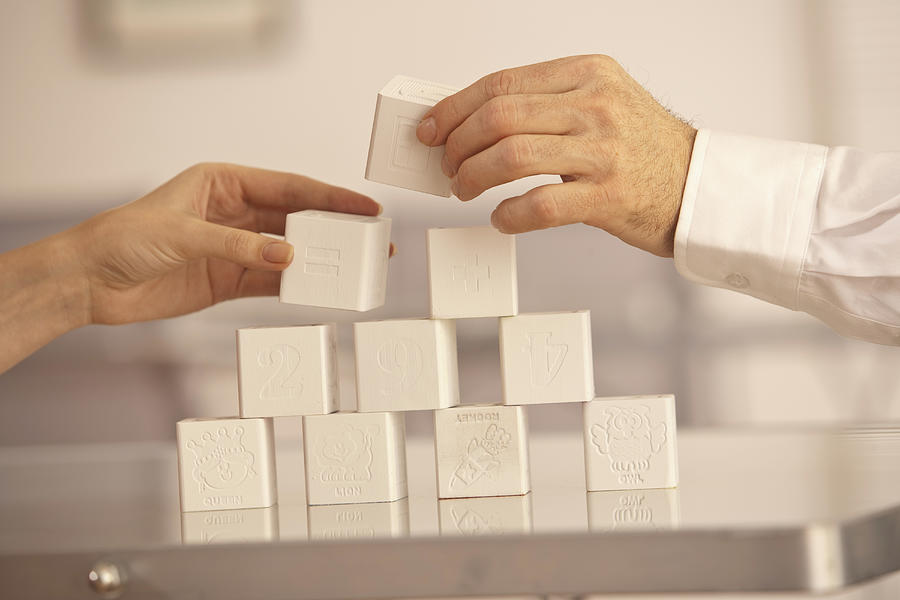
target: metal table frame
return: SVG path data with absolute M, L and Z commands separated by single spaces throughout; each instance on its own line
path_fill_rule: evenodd
M 175 546 L 136 551 L 31 554 L 0 557 L 0 577 L 5 591 L 15 598 L 98 597 L 88 584 L 88 574 L 99 561 L 110 561 L 126 579 L 123 598 L 206 597 L 219 599 L 282 598 L 327 600 L 464 596 L 549 595 L 576 596 L 611 593 L 761 592 L 835 592 L 900 570 L 900 505 L 886 510 L 843 522 L 814 524 L 797 528 L 693 530 L 627 533 L 505 536 L 473 538 L 418 538 L 344 542 L 292 542 L 211 546 Z M 82 596 L 72 596 L 72 589 L 84 589 Z

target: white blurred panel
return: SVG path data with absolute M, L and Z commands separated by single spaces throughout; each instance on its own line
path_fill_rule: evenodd
M 321 0 L 284 3 L 278 36 L 250 51 L 244 35 L 233 35 L 234 47 L 164 52 L 100 51 L 85 20 L 89 2 L 0 2 L 0 252 L 30 242 L 107 207 L 136 198 L 194 162 L 220 160 L 295 171 L 367 192 L 386 205 L 399 255 L 391 260 L 386 307 L 362 314 L 280 305 L 273 298 L 230 302 L 197 315 L 133 326 L 88 328 L 61 338 L 0 378 L 1 444 L 82 439 L 146 439 L 171 436 L 177 417 L 236 413 L 235 328 L 338 321 L 343 408 L 355 406 L 351 321 L 428 314 L 423 231 L 428 227 L 483 224 L 498 201 L 553 178 L 540 177 L 502 186 L 467 204 L 366 182 L 363 175 L 377 90 L 395 74 L 404 73 L 462 86 L 495 69 L 579 53 L 602 52 L 616 57 L 667 106 L 702 126 L 784 138 L 897 149 L 900 138 L 900 45 L 897 41 L 898 4 L 890 0 L 771 0 L 722 3 L 714 0 L 691 0 L 677 3 L 562 0 L 554 3 L 460 0 L 451 4 L 400 1 L 338 3 Z M 670 261 L 646 255 L 591 227 L 575 226 L 521 235 L 517 245 L 521 311 L 591 309 L 597 394 L 607 395 L 676 392 L 680 423 L 795 422 L 900 418 L 899 350 L 842 339 L 811 318 L 725 291 L 700 288 L 680 280 Z M 464 403 L 500 400 L 496 322 L 486 319 L 459 323 L 461 394 Z M 537 407 L 532 428 L 578 428 L 578 407 Z M 410 414 L 410 431 L 429 432 L 429 414 Z

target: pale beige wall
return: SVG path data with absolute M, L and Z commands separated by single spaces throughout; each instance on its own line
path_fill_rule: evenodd
M 669 107 L 702 126 L 776 137 L 897 149 L 900 138 L 900 45 L 895 40 L 900 8 L 892 1 L 615 2 L 611 1 L 303 2 L 288 3 L 279 38 L 268 49 L 157 58 L 145 54 L 98 55 L 83 38 L 84 3 L 47 1 L 0 3 L 0 250 L 15 247 L 101 209 L 139 196 L 194 161 L 223 160 L 302 172 L 374 195 L 393 218 L 400 254 L 392 262 L 387 306 L 362 317 L 279 305 L 273 300 L 242 301 L 182 319 L 118 328 L 91 328 L 66 336 L 0 378 L 0 444 L 45 441 L 171 437 L 173 419 L 186 414 L 226 414 L 236 412 L 233 330 L 244 325 L 341 320 L 345 405 L 353 404 L 351 319 L 427 315 L 423 230 L 429 226 L 484 223 L 496 202 L 534 182 L 510 184 L 466 205 L 373 184 L 362 178 L 376 90 L 397 72 L 461 86 L 494 69 L 579 53 L 602 52 L 614 56 Z M 597 231 L 581 226 L 520 236 L 519 245 L 521 309 L 525 311 L 580 308 L 592 309 L 598 395 L 676 391 L 682 423 L 865 420 L 900 416 L 899 351 L 841 339 L 811 319 L 719 290 L 702 290 L 679 279 L 670 262 L 647 256 Z M 460 324 L 462 390 L 466 402 L 499 400 L 497 344 L 492 321 Z M 577 406 L 553 406 L 533 411 L 534 427 L 572 427 L 578 422 Z M 413 429 L 428 428 L 426 414 L 410 418 Z

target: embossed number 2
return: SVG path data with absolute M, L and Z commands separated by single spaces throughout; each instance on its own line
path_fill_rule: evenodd
M 262 367 L 275 367 L 275 372 L 266 380 L 259 393 L 260 400 L 283 400 L 298 397 L 303 388 L 298 371 L 301 355 L 298 349 L 290 345 L 281 344 L 261 349 L 257 358 L 258 364 Z

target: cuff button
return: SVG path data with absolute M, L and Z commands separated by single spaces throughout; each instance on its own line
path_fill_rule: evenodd
M 750 283 L 748 279 L 743 275 L 739 273 L 731 273 L 725 278 L 725 282 L 731 287 L 735 289 L 744 289 L 749 287 Z

